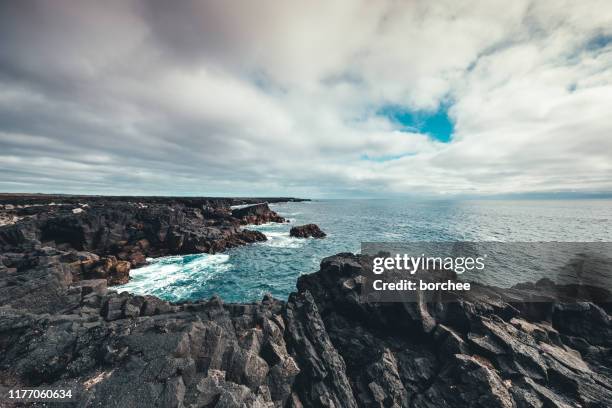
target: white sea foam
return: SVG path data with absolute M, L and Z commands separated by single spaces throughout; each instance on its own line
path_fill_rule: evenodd
M 175 284 L 183 280 L 193 280 L 199 288 L 208 280 L 220 273 L 228 270 L 231 266 L 228 254 L 200 254 L 196 255 L 163 257 L 150 260 L 152 264 L 130 271 L 130 280 L 127 284 L 118 286 L 114 289 L 121 291 L 126 291 L 138 294 L 152 294 L 160 290 L 179 298 L 192 289 L 191 285 L 186 286 Z
M 270 228 L 276 227 L 283 226 L 283 224 L 281 224 L 273 222 L 269 222 L 267 223 L 263 223 L 258 225 L 254 224 L 250 224 L 245 227 L 246 229 L 257 230 L 265 229 Z
M 305 241 L 306 240 L 302 239 L 291 237 L 287 231 L 281 232 L 267 232 L 265 233 L 268 239 L 268 240 L 261 244 L 272 247 L 287 248 L 298 248 L 304 245 Z
M 260 202 L 262 203 L 256 203 L 244 204 L 234 205 L 230 206 L 230 209 L 239 209 L 248 207 L 260 204 L 265 204 L 265 202 Z

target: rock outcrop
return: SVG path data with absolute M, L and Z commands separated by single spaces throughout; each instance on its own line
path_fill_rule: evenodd
M 258 203 L 260 204 L 250 205 L 232 210 L 232 216 L 239 219 L 242 224 L 253 224 L 258 225 L 271 222 L 281 223 L 288 222 L 283 218 L 269 208 L 268 203 Z
M 63 261 L 68 262 L 72 272 L 72 282 L 78 282 L 83 280 L 100 279 L 105 280 L 109 286 L 125 284 L 129 281 L 129 272 L 131 268 L 131 263 L 127 261 L 120 261 L 114 256 L 100 257 L 92 253 L 82 251 L 76 252 L 73 251 L 69 252 L 65 252 L 62 257 Z
M 0 267 L 0 387 L 11 388 L 71 389 L 78 406 L 163 407 L 612 407 L 611 323 L 608 306 L 583 301 L 568 304 L 523 302 L 531 293 L 528 287 L 513 289 L 511 298 L 496 288 L 481 287 L 482 294 L 449 303 L 360 303 L 360 274 L 369 261 L 360 255 L 342 254 L 322 260 L 320 271 L 298 278 L 297 291 L 285 302 L 266 296 L 261 302 L 249 304 L 224 304 L 220 298 L 171 305 L 154 297 L 114 293 L 106 288 L 107 278 L 74 281 L 73 267 L 59 248 L 45 248 L 22 259 L 4 253 Z M 540 292 L 556 289 L 552 283 L 538 288 Z
M 290 228 L 290 236 L 300 238 L 311 238 L 309 237 L 318 238 L 323 238 L 327 235 L 315 224 L 307 224 L 305 225 L 297 226 Z
M 265 235 L 257 231 L 250 231 L 241 227 L 247 223 L 284 222 L 283 218 L 268 208 L 267 204 L 244 208 L 245 216 L 233 216 L 229 207 L 213 206 L 207 201 L 200 207 L 192 207 L 181 203 L 133 202 L 96 200 L 88 203 L 74 204 L 38 204 L 21 208 L 19 213 L 23 218 L 18 222 L 0 227 L 0 251 L 8 253 L 18 252 L 22 253 L 45 247 L 51 247 L 66 251 L 90 252 L 102 257 L 115 257 L 117 261 L 127 261 L 132 268 L 146 264 L 146 257 L 154 257 L 195 253 L 217 253 L 233 247 L 266 240 Z M 126 266 L 120 263 L 119 270 L 124 270 Z

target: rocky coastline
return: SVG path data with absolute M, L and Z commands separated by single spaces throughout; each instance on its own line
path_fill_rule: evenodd
M 2 251 L 2 265 L 11 271 L 24 268 L 28 263 L 36 261 L 40 254 L 52 248 L 61 252 L 62 260 L 73 268 L 73 280 L 78 281 L 86 279 L 107 279 L 109 285 L 126 283 L 129 278 L 129 270 L 146 264 L 146 258 L 195 253 L 217 253 L 233 247 L 266 240 L 265 234 L 243 227 L 252 224 L 260 224 L 270 222 L 287 222 L 284 218 L 274 212 L 260 199 L 175 198 L 155 198 L 148 200 L 142 197 L 133 197 L 131 201 L 125 198 L 73 197 L 64 201 L 57 201 L 58 196 L 19 196 L 13 205 L 5 202 L 12 196 L 0 196 L 0 213 L 4 219 L 13 220 L 0 227 L 0 247 Z M 245 207 L 232 210 L 237 204 Z M 286 199 L 269 199 L 274 202 Z
M 282 217 L 261 205 L 237 211 L 230 206 L 260 203 L 198 199 L 190 202 L 104 199 L 89 201 L 77 198 L 74 202 L 55 205 L 28 202 L 8 203 L 21 219 L 0 229 L 0 394 L 15 388 L 72 389 L 74 406 L 85 407 L 606 407 L 612 406 L 612 325 L 609 306 L 585 299 L 560 304 L 552 294 L 567 289 L 546 281 L 517 286 L 511 292 L 479 285 L 473 296 L 446 303 L 360 303 L 360 276 L 369 263 L 366 257 L 346 253 L 323 259 L 319 271 L 299 277 L 296 291 L 285 301 L 266 296 L 258 303 L 227 304 L 217 297 L 195 302 L 169 303 L 154 297 L 117 293 L 108 287 L 125 279 L 130 268 L 140 266 L 148 257 L 197 252 L 214 252 L 266 238 L 241 226 L 259 222 L 283 222 Z M 534 293 L 548 301 L 531 302 Z M 1 406 L 20 405 L 4 399 Z
M 290 228 L 290 236 L 298 238 L 322 238 L 326 237 L 326 233 L 325 233 L 315 224 L 307 224 L 305 225 L 297 226 Z

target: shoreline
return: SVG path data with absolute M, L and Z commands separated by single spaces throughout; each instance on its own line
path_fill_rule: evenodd
M 45 247 L 50 247 L 62 250 L 72 257 L 72 261 L 98 262 L 103 257 L 115 257 L 109 261 L 114 264 L 118 261 L 130 263 L 121 265 L 123 282 L 129 269 L 146 265 L 146 258 L 173 255 L 222 252 L 229 248 L 266 240 L 265 234 L 244 227 L 272 222 L 287 222 L 258 199 L 230 198 L 221 200 L 205 197 L 178 199 L 173 197 L 156 198 L 151 201 L 141 201 L 141 197 L 132 197 L 116 200 L 106 197 L 91 200 L 85 196 L 73 196 L 69 201 L 55 202 L 56 196 L 41 196 L 22 197 L 22 201 L 0 204 L 0 217 L 7 222 L 0 226 L 0 247 L 3 251 L 24 253 Z M 271 198 L 275 202 L 302 200 L 293 198 Z M 241 207 L 232 209 L 236 204 Z M 109 284 L 118 284 L 110 280 Z
M 77 403 L 107 405 L 121 401 L 119 406 L 200 406 L 207 401 L 227 398 L 250 407 L 265 406 L 313 407 L 318 406 L 361 407 L 389 399 L 399 406 L 468 406 L 475 392 L 490 405 L 504 407 L 523 406 L 528 401 L 557 406 L 579 403 L 584 406 L 612 403 L 612 386 L 600 380 L 610 367 L 599 357 L 612 346 L 610 320 L 607 310 L 592 303 L 557 304 L 552 302 L 530 303 L 530 296 L 556 290 L 553 286 L 524 288 L 513 292 L 510 299 L 490 286 L 481 288 L 486 296 L 471 295 L 458 303 L 360 303 L 357 279 L 366 260 L 358 255 L 341 254 L 324 259 L 318 272 L 299 277 L 296 290 L 285 302 L 268 296 L 255 303 L 224 303 L 220 298 L 180 303 L 164 302 L 152 296 L 136 296 L 92 286 L 76 291 L 56 280 L 36 294 L 61 293 L 54 301 L 56 311 L 29 303 L 14 307 L 0 306 L 2 346 L 0 392 L 15 388 L 70 389 Z M 61 276 L 61 268 L 50 262 L 45 268 L 46 276 Z M 558 388 L 559 381 L 576 384 L 577 388 Z
M 195 301 L 167 302 L 155 297 L 118 293 L 109 285 L 136 251 L 152 253 L 187 250 L 189 242 L 208 249 L 223 249 L 259 236 L 240 236 L 244 221 L 266 222 L 279 216 L 262 205 L 234 214 L 220 207 L 199 210 L 179 204 L 93 204 L 84 208 L 78 204 L 38 209 L 51 211 L 51 216 L 36 211 L 36 218 L 0 228 L 0 373 L 0 397 L 17 388 L 72 389 L 72 401 L 81 406 L 207 406 L 230 400 L 233 406 L 262 407 L 362 407 L 394 405 L 403 407 L 468 406 L 474 402 L 499 407 L 556 406 L 612 406 L 612 384 L 605 379 L 612 366 L 604 357 L 612 347 L 612 305 L 580 301 L 561 303 L 553 296 L 560 291 L 579 292 L 578 288 L 563 288 L 550 282 L 528 283 L 509 291 L 481 285 L 453 303 L 361 303 L 359 277 L 369 261 L 365 256 L 343 253 L 323 259 L 317 272 L 298 277 L 295 291 L 282 301 L 267 295 L 259 302 L 224 303 L 219 297 Z M 70 249 L 71 245 L 117 252 L 113 255 Z M 40 238 L 58 237 L 54 246 L 44 246 Z M 227 232 L 213 237 L 202 233 L 205 228 Z M 177 223 L 158 229 L 159 219 Z M 152 239 L 144 250 L 141 233 Z M 152 238 L 161 231 L 167 231 L 163 241 Z M 108 259 L 122 254 L 113 265 Z M 21 246 L 23 253 L 9 252 Z M 107 231 L 113 239 L 102 239 Z

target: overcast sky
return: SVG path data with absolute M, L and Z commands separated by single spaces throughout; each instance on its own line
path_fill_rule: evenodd
M 570 192 L 587 193 L 612 192 L 612 4 L 609 0 L 563 1 L 370 1 L 125 1 L 18 1 L 0 1 L 0 191 L 114 194 L 227 195 L 281 195 L 331 197 L 409 195 L 444 196 Z

